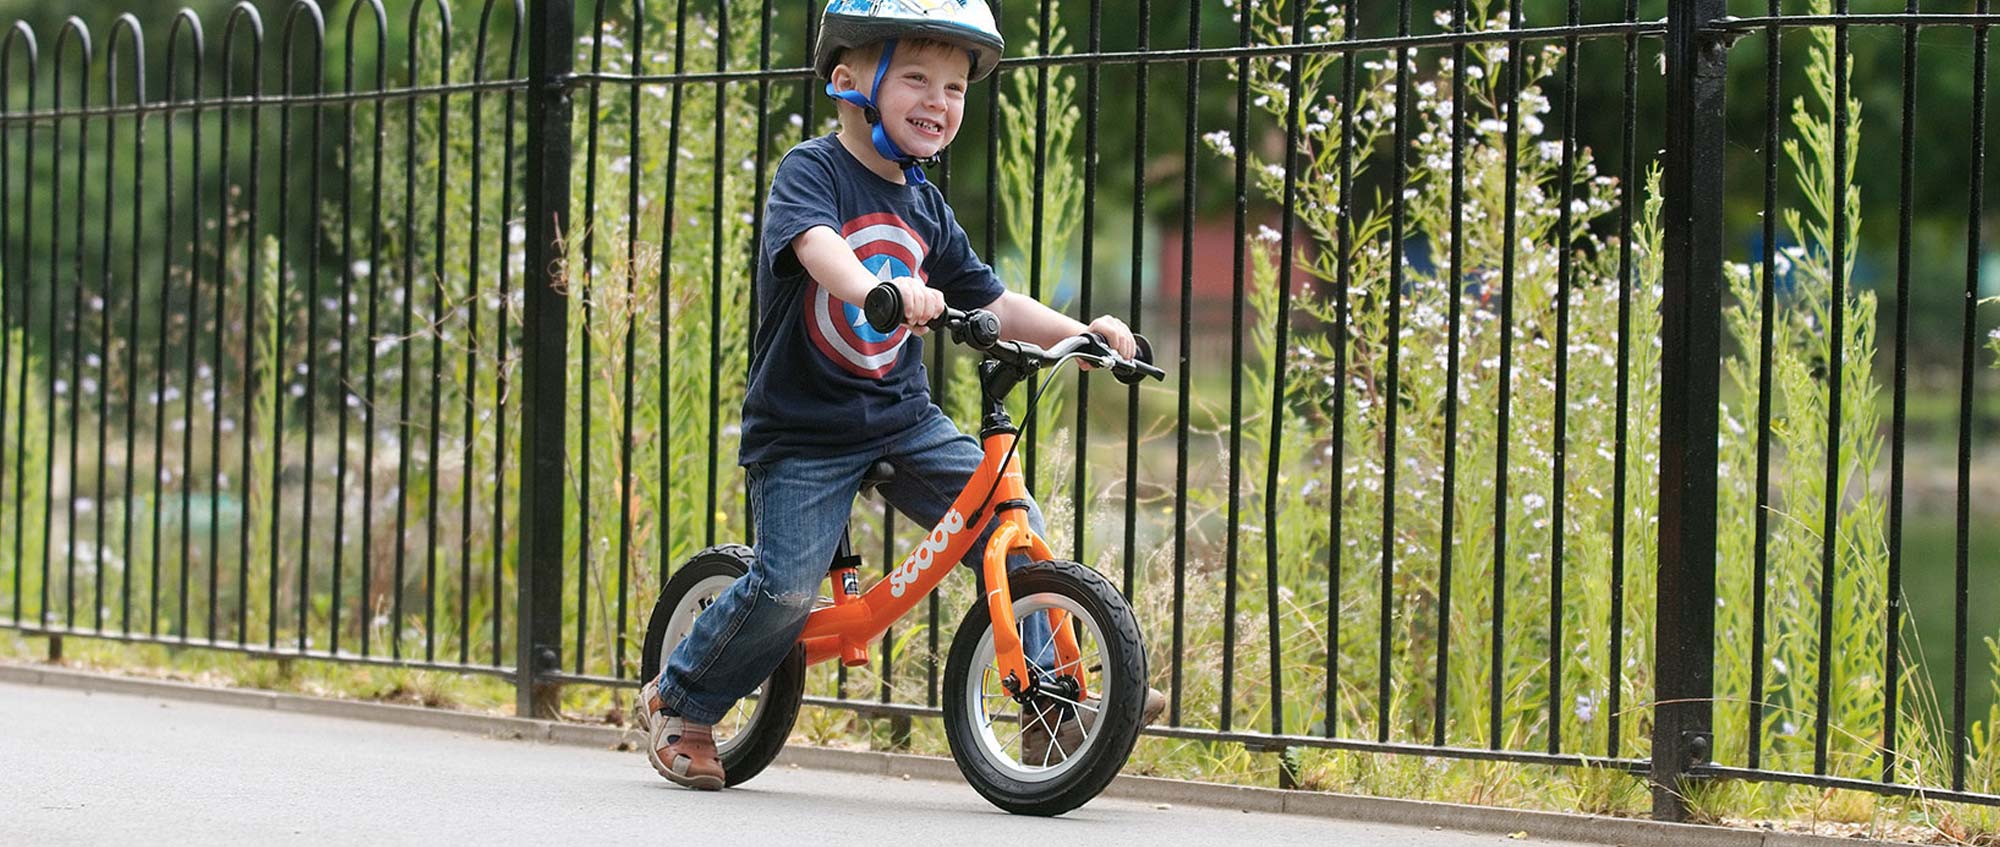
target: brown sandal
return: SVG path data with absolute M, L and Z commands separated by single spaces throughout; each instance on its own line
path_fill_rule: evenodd
M 668 780 L 687 787 L 710 791 L 720 790 L 726 785 L 726 777 L 715 747 L 710 726 L 687 722 L 683 717 L 662 715 L 649 734 L 648 757 L 656 772 Z

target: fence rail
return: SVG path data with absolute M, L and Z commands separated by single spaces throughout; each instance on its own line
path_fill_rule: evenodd
M 1976 654 L 1989 626 L 1972 591 L 1996 562 L 1976 509 L 1988 346 L 1978 308 L 1987 240 L 1988 0 L 1931 11 L 1724 2 L 1532 4 L 1562 23 L 1527 22 L 1521 0 L 1349 4 L 1014 1 L 1003 10 L 1011 49 L 934 178 L 1008 286 L 1084 317 L 1114 311 L 1154 338 L 1175 379 L 1146 391 L 1062 380 L 1023 448 L 1058 550 L 1116 576 L 1140 613 L 1169 716 L 1149 734 L 1271 752 L 1338 751 L 1610 769 L 1649 779 L 1657 818 L 1687 815 L 1687 781 L 1730 777 L 2000 805 L 2000 751 L 1974 700 L 2000 673 Z M 100 54 L 83 19 L 68 17 L 45 54 L 27 22 L 0 39 L 0 622 L 32 636 L 91 637 L 514 678 L 522 713 L 548 713 L 560 684 L 633 686 L 651 594 L 697 548 L 755 534 L 731 451 L 760 304 L 750 282 L 771 170 L 788 147 L 829 127 L 806 66 L 818 6 L 765 0 L 412 2 L 398 19 L 378 0 L 331 11 L 295 0 L 229 7 L 219 42 L 204 42 L 202 13 L 183 9 L 160 40 L 121 14 Z M 970 587 L 957 585 L 884 640 L 870 669 L 816 668 L 807 702 L 898 722 L 938 714 L 940 641 Z M 1896 145 L 1859 133 L 1855 79 L 1853 29 L 1902 34 Z M 923 529 L 872 503 L 855 511 L 856 547 L 891 561 Z M 970 409 L 968 355 L 932 348 L 933 397 L 949 412 Z M 1928 349 L 1951 359 L 1949 421 L 1916 417 Z M 1905 491 L 1930 454 L 1950 459 L 1948 510 Z M 1950 571 L 1913 550 L 1912 518 L 1950 523 Z M 1875 408 L 1877 316 L 1891 306 L 1890 415 Z M 1926 131 L 1959 150 L 1935 156 L 1970 179 L 1927 179 L 1915 150 Z M 1925 62 L 1963 64 L 1970 94 L 1923 86 Z M 1894 160 L 1894 216 L 1861 197 Z M 1948 663 L 1916 653 L 1924 630 L 1950 635 Z M 1309 782 L 1311 763 L 1285 755 L 1280 784 Z M 1725 101 L 1761 82 L 1761 111 Z M 1942 299 L 1952 330 L 1918 323 Z M 1931 260 L 1939 239 L 1967 260 Z

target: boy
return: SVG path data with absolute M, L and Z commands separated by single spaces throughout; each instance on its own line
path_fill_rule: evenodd
M 945 306 L 988 309 L 999 318 L 1004 337 L 1046 345 L 1085 331 L 1098 332 L 1121 356 L 1134 356 L 1136 343 L 1124 322 L 1106 315 L 1086 326 L 1030 298 L 1008 292 L 974 252 L 938 190 L 925 181 L 922 165 L 934 161 L 959 130 L 967 87 L 995 69 L 1004 45 L 984 0 L 831 0 L 824 13 L 813 60 L 839 110 L 840 131 L 796 146 L 779 165 L 770 190 L 756 281 L 762 312 L 743 415 L 740 455 L 757 521 L 754 567 L 696 619 L 693 629 L 639 694 L 656 770 L 674 782 L 699 789 L 718 790 L 726 780 L 712 738 L 712 724 L 766 679 L 797 642 L 865 471 L 879 459 L 892 463 L 898 473 L 880 491 L 896 508 L 927 527 L 941 517 L 983 457 L 980 446 L 930 403 L 918 337 Z M 871 330 L 859 311 L 871 289 L 885 280 L 897 286 L 905 303 L 905 325 L 884 336 Z M 1048 751 L 1047 721 L 1030 720 L 1022 744 L 1036 758 Z M 1047 622 L 1039 614 L 1023 622 L 1026 644 L 1047 647 Z M 966 559 L 975 569 L 996 520 L 988 526 Z M 1150 691 L 1145 720 L 1156 716 L 1165 699 Z M 1039 533 L 1043 516 L 1031 503 L 1028 519 Z M 1069 723 L 1056 735 L 1082 734 Z M 1027 564 L 1016 553 L 1009 567 Z

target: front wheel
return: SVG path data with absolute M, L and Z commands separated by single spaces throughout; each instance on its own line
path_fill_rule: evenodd
M 745 782 L 765 769 L 781 751 L 793 727 L 802 701 L 805 673 L 804 648 L 795 646 L 757 691 L 740 702 L 714 726 L 715 744 L 730 787 Z M 748 571 L 754 557 L 750 548 L 734 544 L 706 548 L 677 570 L 663 588 L 650 619 L 642 651 L 641 680 L 656 678 L 664 661 L 689 634 L 697 617 Z
M 1033 663 L 1036 645 L 1027 645 L 1039 692 L 1022 704 L 1006 692 L 997 673 L 991 620 L 985 602 L 975 602 L 955 634 L 947 662 L 943 719 L 952 755 L 969 783 L 990 802 L 1013 814 L 1056 816 L 1084 804 L 1101 792 L 1123 767 L 1137 739 L 1147 689 L 1145 655 L 1136 619 L 1123 598 L 1100 574 L 1075 562 L 1039 562 L 1008 574 L 1016 623 L 1046 612 L 1057 630 L 1073 633 L 1079 650 L 1073 659 Z

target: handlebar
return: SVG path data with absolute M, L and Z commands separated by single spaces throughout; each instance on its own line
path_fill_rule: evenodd
M 1013 363 L 1038 368 L 1049 367 L 1066 358 L 1074 357 L 1108 369 L 1121 384 L 1135 384 L 1148 377 L 1163 381 L 1166 372 L 1152 364 L 1153 355 L 1150 343 L 1143 335 L 1133 334 L 1138 348 L 1136 358 L 1121 357 L 1098 333 L 1088 332 L 1067 338 L 1048 349 L 1027 342 L 999 340 L 1000 326 L 997 316 L 983 309 L 963 311 L 947 307 L 941 315 L 927 324 L 930 328 L 947 330 L 954 341 L 978 349 L 992 357 Z M 871 290 L 864 304 L 864 313 L 871 327 L 886 334 L 903 322 L 904 306 L 899 289 L 893 283 L 883 282 Z

